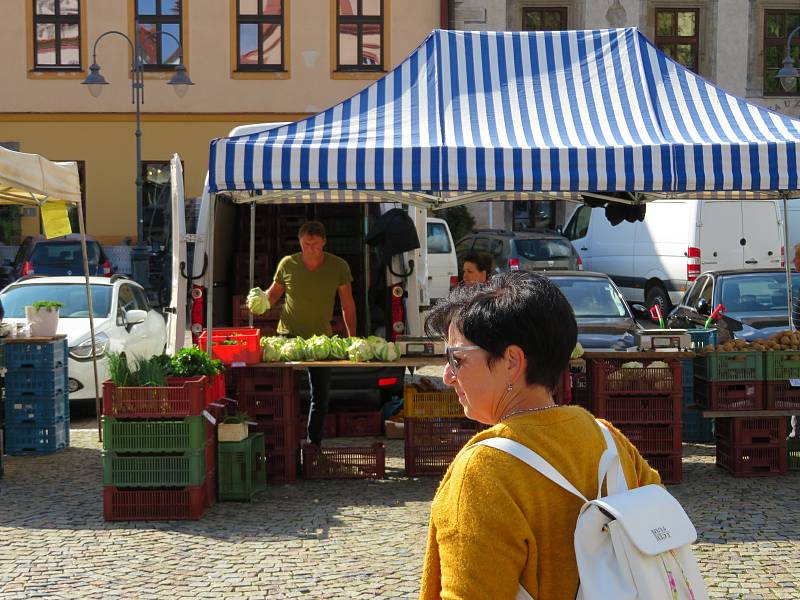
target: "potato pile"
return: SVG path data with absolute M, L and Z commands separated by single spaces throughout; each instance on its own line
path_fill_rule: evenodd
M 730 341 L 714 346 L 713 345 L 705 346 L 702 350 L 705 352 L 743 352 L 752 351 L 756 352 L 773 351 L 800 351 L 800 332 L 787 330 L 775 334 L 766 339 L 749 342 L 739 339 Z M 800 360 L 800 354 L 797 359 Z

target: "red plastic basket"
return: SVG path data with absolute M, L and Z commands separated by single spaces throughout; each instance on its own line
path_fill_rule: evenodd
M 680 423 L 666 425 L 660 424 L 626 425 L 620 426 L 620 430 L 633 444 L 641 454 L 670 454 L 682 452 L 682 428 Z
M 461 449 L 476 433 L 485 428 L 482 424 L 466 419 L 445 418 L 437 419 L 417 419 L 405 418 L 404 423 L 404 433 L 405 441 L 404 448 L 405 472 L 407 476 L 430 475 L 438 475 L 443 473 Z
M 760 381 L 720 381 L 712 382 L 701 379 L 695 377 L 695 401 L 698 406 L 711 410 L 760 410 L 764 408 L 764 383 Z
M 767 445 L 750 445 L 736 446 L 718 439 L 716 447 L 716 465 L 728 471 L 735 477 L 758 477 L 782 475 L 788 473 L 788 450 L 786 440 L 779 444 Z
M 598 417 L 606 419 L 614 424 L 633 423 L 650 424 L 661 423 L 665 424 L 681 422 L 682 400 L 681 393 L 667 395 L 622 396 L 599 394 L 595 396 L 595 413 Z
M 294 483 L 296 480 L 298 465 L 298 449 L 290 450 L 292 451 L 267 453 L 266 458 L 266 471 L 267 481 L 271 483 Z
M 251 393 L 247 394 L 240 392 L 238 403 L 240 411 L 244 412 L 252 419 L 260 422 L 270 420 L 296 420 L 298 409 L 297 395 L 293 393 Z
M 734 446 L 779 444 L 787 439 L 787 421 L 785 417 L 739 417 L 737 418 L 716 418 L 716 432 L 717 442 L 721 441 L 726 444 Z
M 338 447 L 318 448 L 312 445 L 304 445 L 302 449 L 303 463 L 303 475 L 305 479 L 336 479 L 367 478 L 382 479 L 385 475 L 385 447 L 383 443 L 377 442 L 368 447 Z
M 260 422 L 256 425 L 250 427 L 250 433 L 262 433 L 264 437 L 264 442 L 266 453 L 283 453 L 297 448 L 298 438 L 296 422 L 291 420 L 284 420 L 282 421 L 276 421 Z
M 323 425 L 323 438 L 328 439 L 337 437 L 337 419 L 335 413 L 327 413 Z M 300 440 L 304 440 L 307 436 L 308 431 L 307 427 L 308 423 L 308 415 L 301 415 L 298 419 L 298 435 Z
M 258 364 L 261 360 L 261 351 L 259 343 L 260 335 L 260 330 L 256 328 L 219 328 L 212 330 L 212 357 L 220 360 L 225 364 Z M 198 343 L 201 348 L 205 348 L 207 343 L 207 331 L 202 331 Z
M 276 367 L 277 368 L 245 368 L 236 370 L 237 387 L 240 393 L 248 394 L 251 393 L 281 393 L 294 392 L 296 385 L 296 374 L 293 369 Z
M 767 381 L 765 385 L 765 402 L 767 410 L 796 410 L 800 413 L 800 387 L 793 387 L 789 381 Z
M 651 368 L 647 365 L 656 361 L 650 360 L 644 361 L 644 368 L 621 368 L 624 363 L 631 362 L 630 359 L 619 358 L 619 359 L 591 359 L 592 376 L 595 394 L 632 395 L 636 396 L 647 395 L 666 395 L 682 392 L 682 361 L 678 359 L 664 359 L 659 362 L 664 362 L 669 366 Z
M 103 488 L 104 520 L 109 521 L 181 520 L 199 520 L 215 501 L 215 473 L 201 485 L 170 489 L 126 489 L 109 486 Z
M 204 380 L 206 402 L 206 406 L 216 403 L 221 399 L 225 397 L 225 377 L 223 373 L 211 376 L 202 376 Z M 187 378 L 175 377 L 169 377 L 167 381 L 171 385 L 179 385 L 189 381 L 197 381 L 200 377 L 191 377 Z
M 648 455 L 644 456 L 650 466 L 654 469 L 659 472 L 663 484 L 678 484 L 682 482 L 682 454 L 673 454 L 663 455 Z
M 205 376 L 164 387 L 118 387 L 110 380 L 103 382 L 103 415 L 120 418 L 163 418 L 193 416 L 200 415 L 207 406 L 207 384 Z
M 367 412 L 344 412 L 336 413 L 336 429 L 339 437 L 377 436 L 381 434 L 381 427 L 382 423 L 380 411 L 371 411 Z

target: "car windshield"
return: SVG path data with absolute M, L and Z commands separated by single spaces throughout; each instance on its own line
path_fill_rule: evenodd
M 55 267 L 62 266 L 78 266 L 82 265 L 82 256 L 80 243 L 73 241 L 61 241 L 57 242 L 41 242 L 36 244 L 31 254 L 30 261 L 34 266 L 51 266 Z M 87 242 L 87 256 L 90 264 L 97 264 L 99 259 L 99 245 L 95 242 Z
M 530 260 L 549 260 L 561 258 L 570 258 L 572 254 L 571 244 L 565 239 L 515 239 L 517 251 L 520 257 Z
M 786 276 L 784 272 L 771 273 L 748 274 L 738 275 L 726 275 L 719 278 L 720 294 L 717 295 L 727 312 L 787 312 Z M 792 282 L 793 291 L 800 289 L 800 274 L 794 272 Z
M 0 296 L 6 318 L 25 318 L 25 307 L 37 301 L 60 301 L 63 305 L 59 312 L 60 318 L 88 318 L 89 314 L 85 286 L 81 283 L 51 284 L 23 284 L 13 285 L 6 289 Z M 92 285 L 92 300 L 95 318 L 108 317 L 110 313 L 112 285 Z
M 625 318 L 629 317 L 624 300 L 619 293 L 608 280 L 600 278 L 582 277 L 557 277 L 551 279 L 566 296 L 574 311 L 576 318 Z

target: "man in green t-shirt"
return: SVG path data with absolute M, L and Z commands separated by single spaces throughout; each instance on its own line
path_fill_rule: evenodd
M 302 225 L 298 233 L 301 248 L 301 252 L 286 256 L 278 264 L 272 285 L 267 291 L 269 303 L 273 307 L 284 293 L 286 298 L 278 326 L 278 334 L 306 338 L 314 335 L 330 335 L 335 298 L 338 293 L 348 337 L 356 335 L 356 309 L 352 291 L 352 277 L 348 263 L 335 255 L 325 252 L 326 235 L 324 225 L 316 221 L 308 221 Z M 311 400 L 308 425 L 308 440 L 317 446 L 321 444 L 325 418 L 327 414 L 331 373 L 330 368 L 314 367 L 308 369 Z

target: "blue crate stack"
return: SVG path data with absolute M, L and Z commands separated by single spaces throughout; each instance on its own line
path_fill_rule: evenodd
M 67 341 L 65 335 L 52 338 L 9 339 L 5 344 L 5 357 L 6 367 L 4 408 L 5 418 L 5 438 L 6 454 L 14 456 L 48 454 L 60 451 L 69 446 L 69 398 L 67 365 L 68 357 Z
M 682 412 L 683 428 L 683 442 L 702 442 L 709 443 L 714 441 L 713 419 L 709 419 L 703 418 L 701 410 L 694 408 L 690 408 L 695 405 L 694 396 L 694 372 L 692 360 L 685 360 L 683 363 L 683 387 L 684 391 Z

